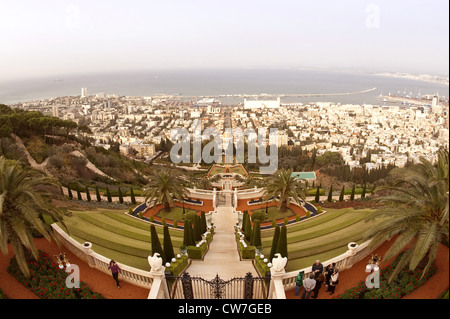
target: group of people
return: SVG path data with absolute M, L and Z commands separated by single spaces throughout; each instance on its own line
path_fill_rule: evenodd
M 320 290 L 323 284 L 325 284 L 327 288 L 326 292 L 330 292 L 330 295 L 334 294 L 335 289 L 339 282 L 339 271 L 336 267 L 336 263 L 332 263 L 325 267 L 325 269 L 318 259 L 312 266 L 312 271 L 308 277 L 304 279 L 304 271 L 300 271 L 297 276 L 296 281 L 295 296 L 298 296 L 300 291 L 301 287 L 305 288 L 301 297 L 303 299 L 308 299 L 310 298 L 317 299 Z M 311 296 L 314 291 L 313 297 Z

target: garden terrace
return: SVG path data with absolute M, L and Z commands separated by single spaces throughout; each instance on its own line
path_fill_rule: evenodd
M 285 271 L 291 271 L 304 268 L 310 266 L 318 259 L 324 261 L 335 257 L 349 250 L 347 246 L 350 242 L 362 243 L 363 235 L 367 230 L 373 226 L 375 222 L 366 223 L 364 219 L 374 210 L 366 209 L 355 210 L 350 208 L 338 210 L 329 209 L 326 213 L 319 215 L 314 218 L 290 225 L 287 229 L 288 249 L 288 263 Z M 274 231 L 271 229 L 262 231 L 262 245 L 264 249 L 263 253 L 266 255 L 269 253 Z
M 242 165 L 243 164 L 224 165 L 214 164 L 214 166 L 213 164 L 208 172 L 208 177 L 211 177 L 215 175 L 224 173 L 239 174 L 245 177 L 245 176 L 249 175 L 245 169 Z
M 95 211 L 78 211 L 72 210 L 72 216 L 64 219 L 70 236 L 80 243 L 91 242 L 93 246 L 92 249 L 99 254 L 123 264 L 147 271 L 149 270 L 149 265 L 147 259 L 151 252 L 150 225 L 148 223 L 129 216 L 122 211 L 114 211 L 102 209 L 98 209 Z M 175 251 L 182 245 L 183 239 L 183 232 L 170 227 L 169 230 Z M 156 228 L 160 241 L 163 242 L 163 228 L 158 226 Z

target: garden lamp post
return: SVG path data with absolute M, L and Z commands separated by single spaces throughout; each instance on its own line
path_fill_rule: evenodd
M 376 272 L 380 270 L 380 266 L 382 257 L 375 254 L 376 255 L 372 255 L 366 267 L 366 272 Z

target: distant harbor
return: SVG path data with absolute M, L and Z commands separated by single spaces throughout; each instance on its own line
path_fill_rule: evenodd
M 223 104 L 231 104 L 242 103 L 244 98 L 268 98 L 281 97 L 287 103 L 332 102 L 344 104 L 379 104 L 379 95 L 383 93 L 402 91 L 406 88 L 414 93 L 432 94 L 439 93 L 439 97 L 448 97 L 450 88 L 446 85 L 403 78 L 369 74 L 302 70 L 258 70 L 241 69 L 237 70 L 202 70 L 168 71 L 144 71 L 78 75 L 61 75 L 44 78 L 29 79 L 0 83 L 0 103 L 10 104 L 54 98 L 64 96 L 77 96 L 81 87 L 86 87 L 91 94 L 105 93 L 111 95 L 143 97 L 169 96 L 178 97 L 182 100 L 212 98 L 220 99 Z

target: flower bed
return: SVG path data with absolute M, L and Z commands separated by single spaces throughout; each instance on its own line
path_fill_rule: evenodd
M 4 294 L 2 290 L 0 288 L 0 300 L 4 299 L 8 299 L 8 297 Z
M 25 277 L 20 270 L 15 257 L 10 260 L 10 264 L 7 271 L 26 287 L 36 294 L 39 297 L 43 299 L 77 299 L 72 289 L 66 288 L 66 279 L 69 274 L 64 271 L 59 269 L 57 264 L 53 261 L 47 253 L 40 251 L 38 261 L 31 261 L 27 263 L 30 271 L 30 277 Z M 83 299 L 105 299 L 101 294 L 93 292 L 85 283 L 80 282 L 80 294 Z
M 394 279 L 389 285 L 388 282 L 389 278 L 398 262 L 401 259 L 399 255 L 396 260 L 390 265 L 382 269 L 380 275 L 380 288 L 376 289 L 377 288 L 368 289 L 366 286 L 365 281 L 361 281 L 356 287 L 347 290 L 335 298 L 340 299 L 399 299 L 410 293 L 425 283 L 430 277 L 436 273 L 437 269 L 434 263 L 433 264 L 425 275 L 421 278 L 424 270 L 417 267 L 415 271 L 409 271 L 408 267 L 403 268 L 396 279 Z

